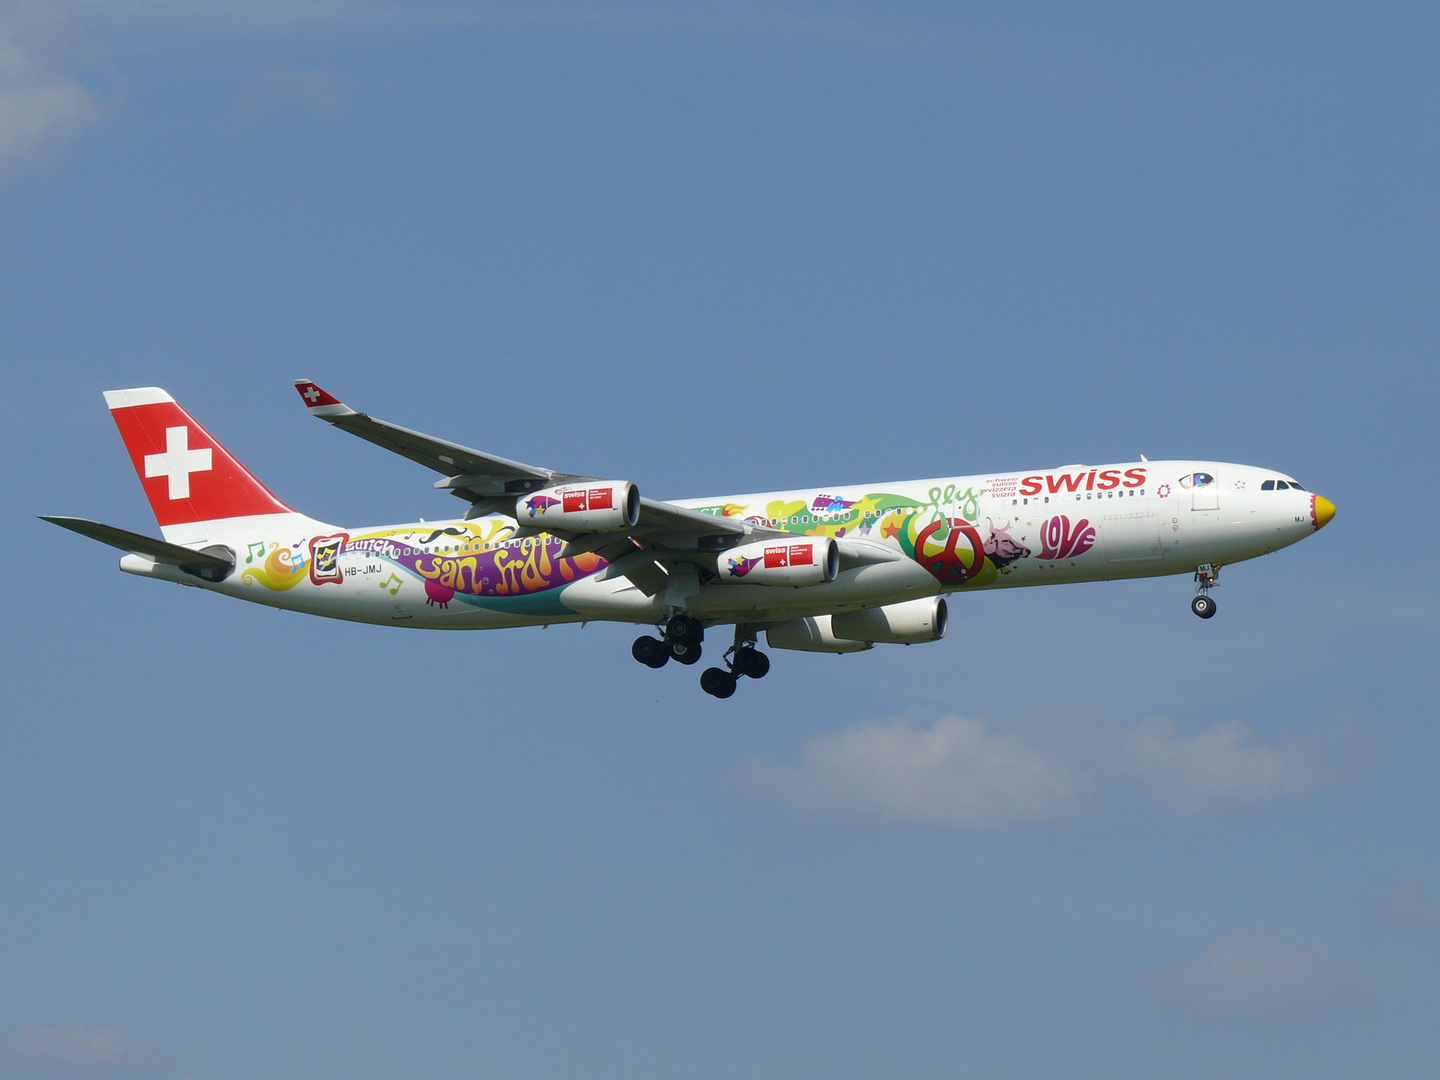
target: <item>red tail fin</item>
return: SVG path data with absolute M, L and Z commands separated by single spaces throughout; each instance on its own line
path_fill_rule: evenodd
M 105 392 L 105 398 L 160 526 L 164 527 L 256 515 L 295 513 L 254 477 L 162 389 L 153 387 Z

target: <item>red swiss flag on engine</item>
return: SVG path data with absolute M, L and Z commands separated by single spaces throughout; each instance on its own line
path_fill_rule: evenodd
M 157 387 L 105 392 L 106 400 L 160 526 L 166 526 L 254 515 L 293 512 L 241 465 L 166 392 Z

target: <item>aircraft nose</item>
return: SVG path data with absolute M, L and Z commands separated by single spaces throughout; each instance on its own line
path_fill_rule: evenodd
M 1324 527 L 1335 516 L 1336 508 L 1332 502 L 1322 496 L 1315 496 L 1312 514 L 1317 530 Z

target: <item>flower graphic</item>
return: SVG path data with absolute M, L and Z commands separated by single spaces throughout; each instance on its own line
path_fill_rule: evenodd
M 1171 493 L 1171 486 L 1168 484 L 1162 484 L 1157 489 L 1156 495 L 1161 498 L 1167 498 Z

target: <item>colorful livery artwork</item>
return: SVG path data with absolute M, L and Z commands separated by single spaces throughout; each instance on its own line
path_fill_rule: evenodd
M 280 502 L 162 389 L 108 391 L 105 397 L 163 534 L 163 541 L 78 518 L 46 519 L 125 551 L 121 569 L 287 609 L 376 624 L 439 629 L 482 629 L 600 620 L 657 626 L 658 635 L 637 638 L 631 653 L 649 667 L 697 662 L 708 629 L 733 626 L 733 642 L 700 678 L 706 692 L 728 698 L 741 677 L 761 678 L 770 662 L 757 647 L 762 632 L 771 648 L 836 653 L 939 640 L 946 633 L 948 596 L 977 589 L 1185 574 L 1197 583 L 1191 609 L 1209 619 L 1220 565 L 1258 557 L 1309 536 L 1332 520 L 1334 505 L 1272 470 L 1217 462 L 1142 462 L 665 502 L 642 498 L 633 483 L 562 473 L 497 457 L 359 414 L 306 379 L 295 383 L 311 415 L 437 471 L 441 486 L 470 504 L 462 518 L 353 530 L 318 522 Z

